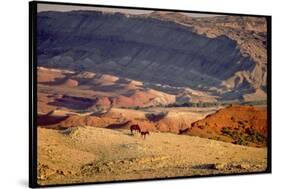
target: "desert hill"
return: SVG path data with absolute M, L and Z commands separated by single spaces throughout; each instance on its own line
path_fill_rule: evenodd
M 200 100 L 210 98 L 205 93 L 187 88 L 174 90 L 173 94 L 170 93 L 171 88 L 165 89 L 165 92 L 159 90 L 150 88 L 142 82 L 126 78 L 121 78 L 113 75 L 90 72 L 82 72 L 38 67 L 38 125 L 42 127 L 62 130 L 67 128 L 87 125 L 89 126 L 114 129 L 129 129 L 130 125 L 137 124 L 144 130 L 185 134 L 246 145 L 255 146 L 263 146 L 266 144 L 267 132 L 267 113 L 265 109 L 251 106 L 239 106 L 237 105 L 229 107 L 219 106 L 197 108 L 187 107 L 167 107 L 167 106 L 181 101 Z
M 151 108 L 140 110 L 113 108 L 105 112 L 72 113 L 65 111 L 52 111 L 48 114 L 38 115 L 38 125 L 45 128 L 63 130 L 69 128 L 83 126 L 85 125 L 95 127 L 113 129 L 124 129 L 129 130 L 131 125 L 136 124 L 140 126 L 141 130 L 146 131 L 146 130 L 156 132 L 168 132 L 176 134 L 185 135 L 197 136 L 214 140 L 218 140 L 231 143 L 250 146 L 261 147 L 266 145 L 267 137 L 267 112 L 263 107 L 241 106 L 237 105 L 219 109 L 215 108 Z
M 151 108 L 144 110 L 138 110 L 115 108 L 111 108 L 109 111 L 101 113 L 96 112 L 80 113 L 70 113 L 67 111 L 59 110 L 61 111 L 52 111 L 46 114 L 38 115 L 37 121 L 39 126 L 52 129 L 57 129 L 61 130 L 72 127 L 77 127 L 86 125 L 88 126 L 104 128 L 115 129 L 129 129 L 131 125 L 136 124 L 140 126 L 142 130 L 154 131 L 163 132 L 171 132 L 177 134 L 182 129 L 189 128 L 193 122 L 202 119 L 207 115 L 215 111 L 214 109 L 201 110 L 180 108 L 176 109 L 170 108 L 171 109 L 158 108 Z
M 200 175 L 236 173 L 255 171 L 262 171 L 266 169 L 266 149 L 248 147 L 196 137 L 166 133 L 153 133 L 144 140 L 138 135 L 132 135 L 126 130 L 115 130 L 91 127 L 77 127 L 60 131 L 50 129 L 38 128 L 38 183 L 41 185 L 61 183 L 94 182 L 121 180 L 173 177 L 181 176 Z
M 203 92 L 208 96 L 212 96 L 208 100 L 238 100 L 242 101 L 266 99 L 266 76 L 267 70 L 266 43 L 266 22 L 265 18 L 239 17 L 230 17 L 226 16 L 205 18 L 189 18 L 184 15 L 172 14 L 161 14 L 153 13 L 149 15 L 129 16 L 121 13 L 107 14 L 97 11 L 87 11 L 53 12 L 49 11 L 38 13 L 38 61 L 40 66 L 73 70 L 94 72 L 128 78 L 139 81 L 176 87 L 186 87 Z M 72 80 L 69 85 L 77 85 Z
M 191 128 L 186 130 L 185 134 L 197 136 L 231 142 L 238 144 L 246 144 L 256 146 L 261 146 L 266 145 L 267 133 L 268 124 L 267 117 L 267 111 L 263 108 L 256 107 L 250 106 L 230 106 L 226 108 L 221 109 L 214 113 L 207 116 L 203 119 L 195 122 L 191 124 Z
M 116 76 L 105 74 L 100 74 L 92 72 L 79 72 L 57 69 L 51 69 L 40 67 L 38 69 L 38 108 L 40 113 L 46 113 L 59 107 L 65 110 L 82 111 L 90 111 L 100 107 L 145 107 L 163 105 L 171 104 L 176 102 L 176 96 L 144 86 L 142 82 L 133 80 L 126 78 L 120 78 Z

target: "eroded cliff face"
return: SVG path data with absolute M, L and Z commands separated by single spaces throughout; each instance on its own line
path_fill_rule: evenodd
M 241 46 L 238 41 L 228 36 L 227 33 L 220 33 L 220 35 L 210 36 L 195 31 L 194 26 L 180 23 L 171 20 L 155 18 L 146 16 L 138 16 L 126 15 L 118 13 L 111 14 L 94 11 L 74 11 L 72 12 L 43 12 L 38 14 L 38 64 L 41 66 L 68 69 L 71 70 L 83 70 L 110 74 L 142 81 L 149 83 L 159 84 L 177 87 L 185 87 L 197 90 L 207 91 L 211 95 L 218 96 L 217 100 L 225 99 L 229 100 L 238 99 L 243 100 L 245 95 L 260 93 L 263 99 L 265 96 L 263 90 L 266 85 L 266 66 L 250 54 L 241 50 Z
M 218 16 L 210 18 L 211 17 L 189 17 L 180 13 L 156 11 L 146 16 L 147 17 L 154 18 L 159 20 L 170 21 L 186 26 L 192 27 L 194 32 L 198 34 L 213 38 L 224 35 L 235 41 L 243 56 L 250 57 L 255 63 L 254 69 L 236 72 L 233 76 L 222 82 L 223 85 L 231 89 L 235 88 L 236 85 L 241 86 L 241 83 L 249 83 L 253 90 L 252 94 L 243 97 L 246 101 L 250 95 L 252 99 L 266 95 L 265 93 L 267 85 L 267 22 L 265 17 L 241 16 Z

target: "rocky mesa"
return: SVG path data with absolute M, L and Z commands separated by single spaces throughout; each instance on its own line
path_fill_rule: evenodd
M 45 67 L 58 68 L 80 71 L 86 70 L 98 73 L 109 74 L 119 77 L 124 77 L 149 83 L 178 87 L 185 87 L 204 92 L 212 97 L 213 101 L 230 100 L 249 101 L 266 99 L 267 58 L 266 53 L 266 20 L 262 18 L 234 18 L 226 16 L 202 18 L 190 18 L 179 13 L 171 14 L 164 14 L 152 13 L 148 15 L 131 15 L 119 13 L 108 13 L 97 11 L 86 11 L 54 12 L 50 11 L 38 13 L 38 64 Z

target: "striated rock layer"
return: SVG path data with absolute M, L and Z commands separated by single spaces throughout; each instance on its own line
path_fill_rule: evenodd
M 234 33 L 222 32 L 222 28 L 232 28 L 227 18 L 225 24 L 215 28 L 217 32 L 213 35 L 204 27 L 199 27 L 201 23 L 211 21 L 216 18 L 207 18 L 203 20 L 191 20 L 190 22 L 198 24 L 185 24 L 172 19 L 161 19 L 153 13 L 148 16 L 127 15 L 119 13 L 109 14 L 96 11 L 73 11 L 71 12 L 41 12 L 38 16 L 38 62 L 40 66 L 60 68 L 80 71 L 84 70 L 114 75 L 151 83 L 157 83 L 179 87 L 189 87 L 196 90 L 207 91 L 218 96 L 218 100 L 244 100 L 244 94 L 254 94 L 257 100 L 266 99 L 266 66 L 261 62 L 266 62 L 264 52 L 266 41 L 258 35 L 255 41 L 261 41 L 262 47 L 250 41 L 246 44 L 253 44 L 256 49 L 256 55 L 246 48 L 255 49 L 250 47 L 244 47 L 238 38 L 233 37 Z M 259 26 L 256 32 L 254 25 L 248 24 L 246 30 L 250 27 L 257 33 L 265 33 Z M 238 27 L 234 30 L 244 36 L 249 37 L 242 29 Z M 261 22 L 265 23 L 265 20 L 255 20 L 243 21 L 253 23 Z M 210 28 L 214 27 L 211 24 L 207 25 Z M 231 22 L 239 24 L 236 20 Z M 221 18 L 220 23 L 225 22 Z M 249 100 L 254 98 L 247 96 Z

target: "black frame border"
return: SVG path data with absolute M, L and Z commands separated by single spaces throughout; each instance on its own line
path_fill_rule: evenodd
M 142 7 L 118 6 L 110 5 L 92 4 L 88 4 L 65 2 L 34 1 L 30 1 L 29 4 L 29 188 L 48 187 L 73 186 L 81 185 L 102 184 L 132 182 L 155 181 L 183 179 L 198 178 L 229 176 L 255 175 L 260 174 L 272 173 L 272 43 L 272 15 L 266 15 L 244 14 L 236 13 L 214 12 L 173 9 L 154 8 Z M 240 16 L 265 17 L 267 22 L 267 104 L 268 124 L 267 155 L 267 170 L 260 172 L 238 173 L 209 175 L 201 175 L 185 176 L 166 178 L 161 178 L 139 179 L 129 180 L 94 182 L 63 184 L 39 185 L 37 182 L 37 5 L 39 4 L 65 5 L 78 6 L 112 8 L 120 8 L 138 10 L 163 11 L 182 12 L 190 13 L 211 14 L 221 15 Z

